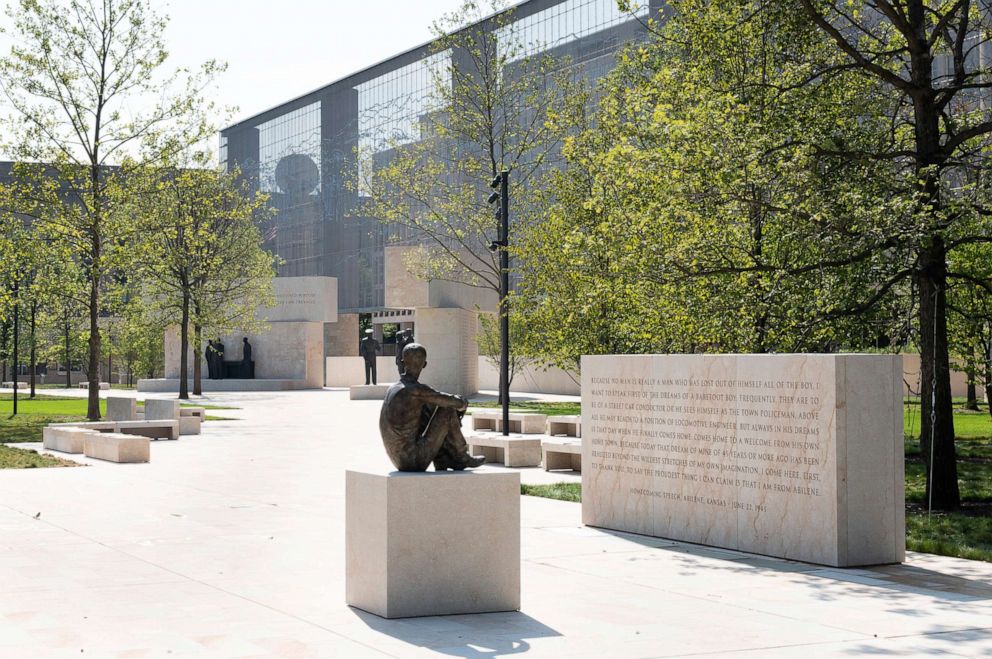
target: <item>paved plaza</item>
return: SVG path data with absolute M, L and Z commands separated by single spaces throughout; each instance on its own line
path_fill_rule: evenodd
M 386 621 L 344 605 L 344 469 L 384 470 L 388 465 L 377 431 L 379 401 L 350 401 L 346 389 L 277 393 L 211 393 L 203 402 L 235 405 L 241 409 L 211 412 L 239 420 L 206 422 L 202 435 L 152 444 L 150 464 L 114 464 L 73 457 L 90 465 L 74 469 L 0 470 L 0 657 L 334 657 L 447 655 L 461 658 L 527 654 L 544 657 L 790 656 L 992 656 L 992 564 L 910 553 L 905 565 L 863 569 L 835 569 L 583 527 L 578 504 L 527 497 L 522 498 L 522 608 L 520 612 Z M 554 482 L 578 477 L 520 469 L 524 483 Z

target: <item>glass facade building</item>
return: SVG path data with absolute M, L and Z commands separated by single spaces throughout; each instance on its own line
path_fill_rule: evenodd
M 390 228 L 374 218 L 360 217 L 361 189 L 351 183 L 357 153 L 381 152 L 385 155 L 398 145 L 418 141 L 422 117 L 436 110 L 433 91 L 455 53 L 438 50 L 427 45 L 404 53 L 223 130 L 220 137 L 221 165 L 238 168 L 258 189 L 267 193 L 276 212 L 265 228 L 266 243 L 283 261 L 278 273 L 283 276 L 328 276 L 338 278 L 340 310 L 346 313 L 384 310 L 384 249 L 391 235 Z M 602 77 L 614 67 L 616 54 L 624 44 L 646 37 L 643 21 L 662 10 L 663 0 L 645 0 L 633 14 L 618 11 L 615 0 L 529 0 L 512 8 L 509 22 L 497 28 L 497 38 L 515 44 L 515 58 L 544 52 L 565 59 L 578 75 L 591 79 Z

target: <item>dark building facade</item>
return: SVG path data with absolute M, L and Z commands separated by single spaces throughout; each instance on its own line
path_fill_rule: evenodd
M 444 70 L 445 58 L 458 56 L 447 51 L 436 54 L 428 43 L 222 130 L 219 155 L 223 166 L 236 167 L 269 197 L 277 212 L 265 231 L 268 245 L 284 262 L 279 271 L 280 276 L 326 276 L 338 278 L 340 311 L 345 312 L 373 312 L 384 308 L 384 247 L 390 242 L 391 228 L 373 218 L 359 217 L 360 193 L 349 182 L 357 151 L 387 158 L 391 148 L 418 140 L 420 119 L 432 109 L 433 71 Z M 530 0 L 512 7 L 509 23 L 500 29 L 512 31 L 513 44 L 527 44 L 528 55 L 543 51 L 561 57 L 583 77 L 596 80 L 613 69 L 617 52 L 625 44 L 646 37 L 645 21 L 661 9 L 661 0 L 646 1 L 633 14 L 618 11 L 615 0 Z

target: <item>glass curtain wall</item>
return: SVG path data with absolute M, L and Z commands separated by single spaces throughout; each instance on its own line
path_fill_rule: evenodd
M 372 154 L 372 162 L 387 160 L 393 148 L 419 140 L 424 118 L 438 110 L 434 89 L 439 80 L 443 84 L 453 53 L 429 54 L 429 48 L 404 54 L 251 119 L 225 129 L 221 137 L 221 162 L 240 169 L 260 190 L 269 194 L 276 214 L 264 230 L 269 248 L 285 261 L 279 272 L 280 276 L 323 275 L 339 278 L 339 308 L 344 312 L 381 310 L 384 304 L 383 248 L 393 240 L 409 242 L 414 238 L 358 213 L 362 188 L 352 184 L 354 172 L 362 167 L 356 153 Z M 614 0 L 529 0 L 513 8 L 512 25 L 502 28 L 503 39 L 522 45 L 512 59 L 521 59 L 544 51 L 567 59 L 578 75 L 593 80 L 612 70 L 616 52 L 625 43 L 644 37 L 643 20 L 661 8 L 660 0 L 645 2 L 631 14 L 618 11 Z

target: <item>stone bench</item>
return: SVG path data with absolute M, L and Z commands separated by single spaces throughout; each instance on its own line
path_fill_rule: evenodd
M 581 438 L 581 415 L 560 415 L 558 416 L 547 416 L 547 434 L 552 437 L 559 436 L 563 436 Z
M 146 463 L 150 461 L 150 442 L 148 437 L 136 436 L 132 434 L 107 433 L 88 431 L 84 439 L 84 453 L 87 457 L 119 463 Z
M 72 427 L 93 430 L 103 433 L 119 433 L 159 439 L 177 440 L 179 436 L 179 422 L 174 420 L 135 420 L 133 421 L 108 421 L 86 422 L 74 422 L 59 424 L 52 424 L 47 427 L 63 428 Z
M 99 382 L 99 390 L 110 390 L 110 383 L 106 382 Z M 89 382 L 82 382 L 78 385 L 80 389 L 89 389 Z
M 378 384 L 376 385 L 353 385 L 349 387 L 349 400 L 383 400 L 391 384 Z
M 541 439 L 521 436 L 504 436 L 500 434 L 490 434 L 486 433 L 467 436 L 466 441 L 469 446 L 469 452 L 474 455 L 485 455 L 487 463 L 500 463 L 507 467 L 528 467 L 540 465 L 542 456 L 541 445 Z
M 570 470 L 581 472 L 582 443 L 578 441 L 571 441 L 560 439 L 544 439 L 541 444 L 544 467 L 545 471 L 558 470 Z
M 137 401 L 133 398 L 116 396 L 108 396 L 106 399 L 106 419 L 112 421 L 129 421 L 138 419 L 137 412 Z
M 509 432 L 521 434 L 543 434 L 546 427 L 547 415 L 535 413 L 510 413 L 509 418 Z M 502 433 L 502 410 L 472 410 L 472 430 L 489 430 Z
M 48 426 L 43 429 L 43 449 L 51 450 L 73 454 L 82 454 L 84 451 L 84 438 L 90 433 L 96 431 L 77 427 L 62 427 Z
M 206 414 L 206 410 L 201 407 L 179 407 L 179 434 L 182 436 L 197 435 L 201 434 L 202 424 L 205 420 Z

